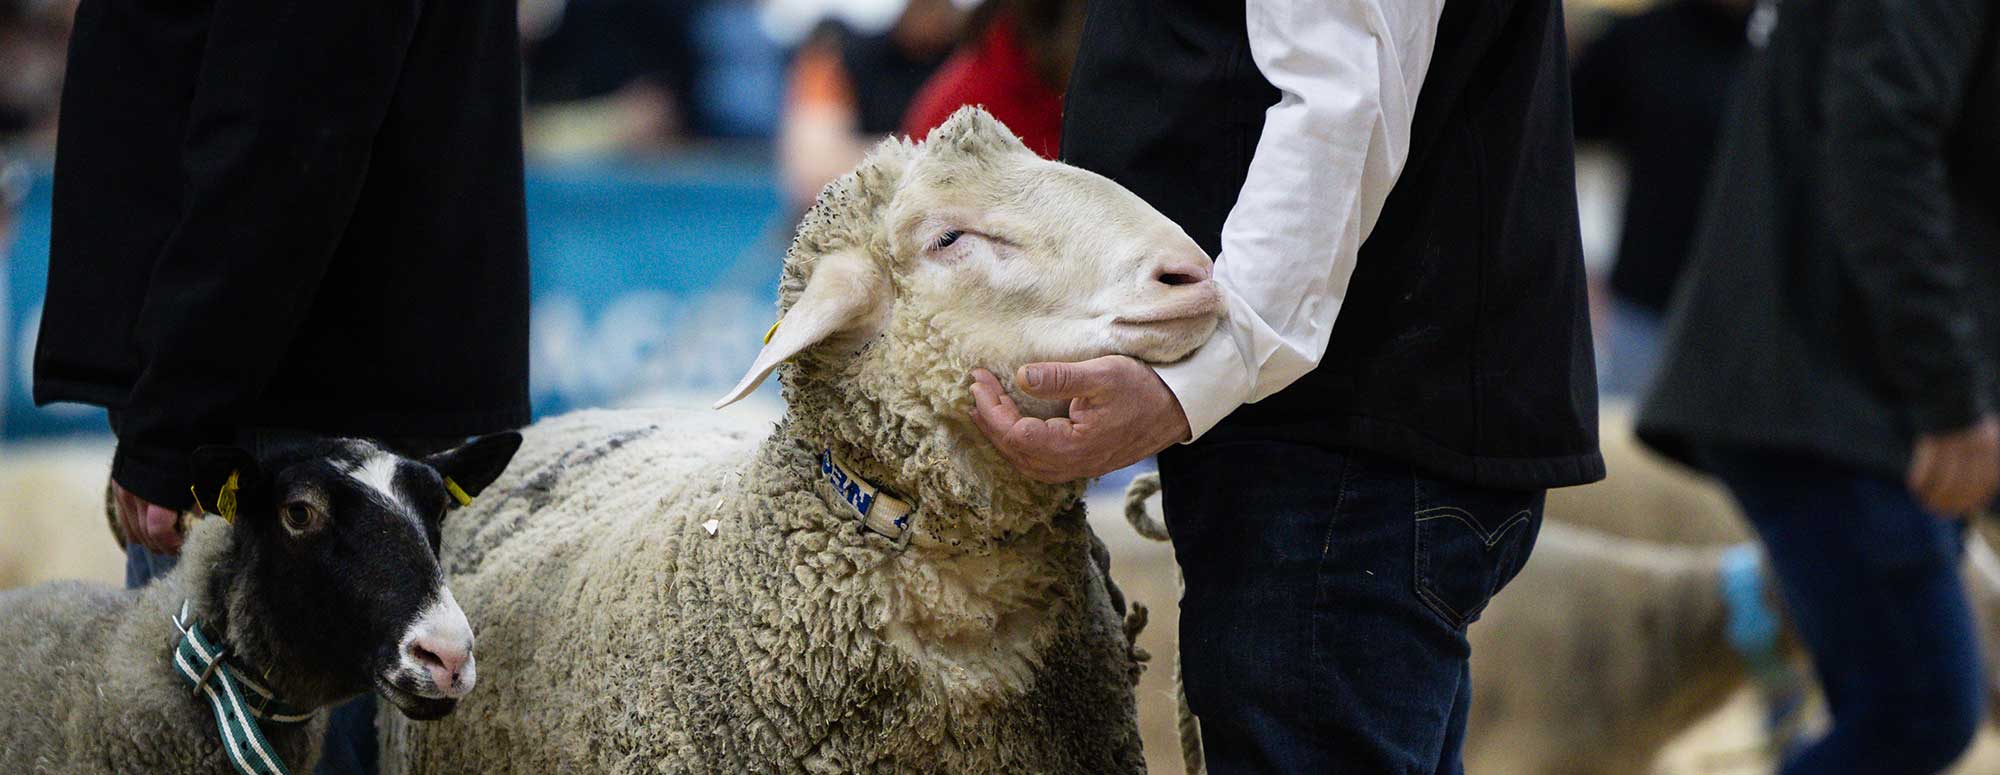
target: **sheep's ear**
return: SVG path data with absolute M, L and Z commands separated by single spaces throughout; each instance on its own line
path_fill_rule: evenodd
M 959 109 L 944 122 L 930 132 L 924 142 L 925 149 L 934 153 L 956 153 L 978 156 L 984 156 L 1007 151 L 1027 151 L 1025 145 L 1011 130 L 985 110 L 976 106 L 967 106 Z
M 522 435 L 516 432 L 503 432 L 480 436 L 458 447 L 428 456 L 423 461 L 447 480 L 447 489 L 454 488 L 452 506 L 463 506 L 472 497 L 479 494 L 502 474 L 522 443 Z
M 815 262 L 812 275 L 796 302 L 786 312 L 740 382 L 713 407 L 719 409 L 742 399 L 759 386 L 777 366 L 806 349 L 838 335 L 858 341 L 873 337 L 880 327 L 880 318 L 890 291 L 885 276 L 859 249 L 826 254 Z
M 238 447 L 219 445 L 206 445 L 196 449 L 192 456 L 193 481 L 192 490 L 200 511 L 221 516 L 233 522 L 237 515 L 241 503 L 263 489 L 263 472 L 250 453 Z

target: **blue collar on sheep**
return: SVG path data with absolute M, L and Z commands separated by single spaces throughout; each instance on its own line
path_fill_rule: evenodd
M 281 757 L 274 753 L 258 724 L 258 720 L 284 724 L 303 723 L 311 718 L 311 711 L 303 711 L 286 704 L 229 659 L 226 645 L 211 644 L 190 617 L 190 604 L 185 602 L 173 622 L 182 635 L 176 645 L 171 664 L 175 672 L 191 685 L 198 696 L 205 696 L 214 714 L 229 760 L 239 775 L 291 775 Z M 257 696 L 255 702 L 246 698 L 246 692 Z
M 820 470 L 826 482 L 840 499 L 856 513 L 862 531 L 875 533 L 891 540 L 900 551 L 909 543 L 916 514 L 914 505 L 882 490 L 843 465 L 829 448 L 823 450 L 819 457 Z

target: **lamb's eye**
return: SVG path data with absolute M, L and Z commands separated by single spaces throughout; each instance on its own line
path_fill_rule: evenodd
M 286 504 L 281 510 L 282 517 L 287 528 L 296 532 L 308 531 L 318 526 L 320 522 L 320 512 L 310 504 L 299 501 L 294 501 Z
M 933 242 L 932 249 L 935 250 L 946 248 L 956 243 L 965 233 L 961 230 L 954 229 L 947 231 L 941 235 Z

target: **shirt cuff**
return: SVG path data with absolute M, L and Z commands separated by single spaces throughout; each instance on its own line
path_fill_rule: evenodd
M 1253 388 L 1252 373 L 1245 364 L 1228 324 L 1225 320 L 1205 344 L 1189 357 L 1177 362 L 1155 367 L 1155 371 L 1177 399 L 1187 417 L 1191 433 L 1188 443 L 1198 439 L 1248 400 Z

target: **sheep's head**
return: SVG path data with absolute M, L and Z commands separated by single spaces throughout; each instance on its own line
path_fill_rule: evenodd
M 1160 364 L 1183 358 L 1208 339 L 1221 311 L 1220 296 L 1210 279 L 1211 260 L 1181 228 L 1131 193 L 1100 175 L 1037 157 L 1000 123 L 978 108 L 965 108 L 916 145 L 887 140 L 858 171 L 829 188 L 807 218 L 788 258 L 783 296 L 789 306 L 775 334 L 739 385 L 718 406 L 741 399 L 782 362 L 808 349 L 848 356 L 881 338 L 894 325 L 933 344 L 935 366 L 983 367 L 1003 376 L 1032 361 L 1076 361 L 1117 353 Z M 1024 401 L 1023 409 L 1048 416 L 1063 407 Z
M 226 636 L 239 655 L 255 655 L 252 663 L 278 669 L 270 680 L 287 699 L 311 706 L 374 690 L 411 719 L 432 719 L 448 713 L 474 686 L 473 632 L 444 579 L 438 560 L 442 519 L 458 505 L 453 492 L 475 495 L 498 477 L 522 441 L 518 433 L 493 434 L 422 459 L 407 458 L 360 439 L 332 439 L 267 446 L 256 454 L 235 447 L 207 446 L 195 452 L 195 492 L 210 507 L 231 515 L 230 535 L 239 567 L 226 577 L 229 588 L 221 604 L 229 613 Z

